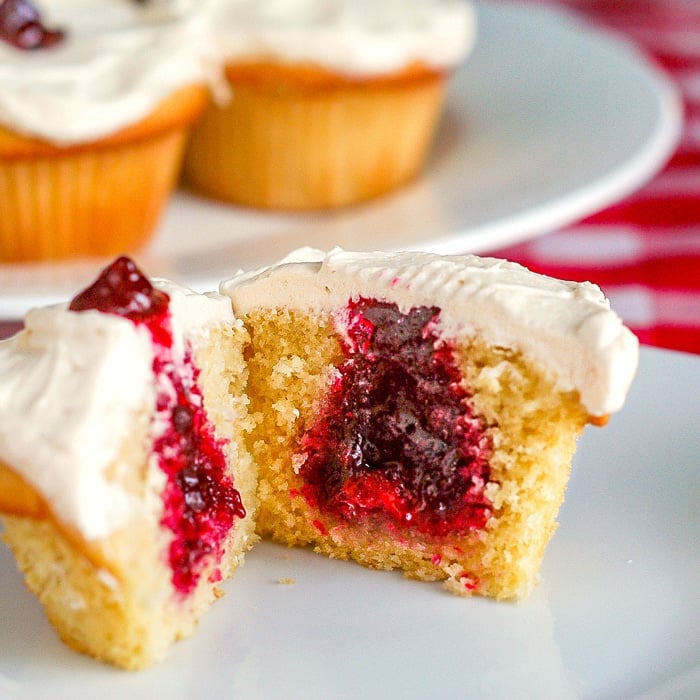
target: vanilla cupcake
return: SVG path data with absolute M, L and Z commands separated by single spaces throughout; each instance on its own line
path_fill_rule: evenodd
M 253 530 L 257 504 L 255 469 L 244 441 L 249 421 L 245 396 L 247 331 L 233 316 L 229 300 L 214 294 L 199 294 L 163 279 L 147 280 L 129 258 L 121 257 L 107 267 L 92 285 L 68 302 L 30 311 L 23 331 L 0 344 L 0 522 L 4 528 L 1 538 L 11 547 L 29 589 L 36 594 L 60 638 L 73 649 L 127 669 L 141 669 L 164 658 L 174 641 L 192 634 L 205 611 L 223 594 L 220 584 L 234 574 L 256 539 Z
M 210 108 L 194 130 L 185 160 L 185 178 L 192 187 L 216 198 L 258 207 L 293 210 L 326 209 L 352 204 L 386 193 L 414 177 L 424 164 L 443 107 L 446 79 L 472 49 L 475 35 L 475 17 L 472 7 L 462 0 L 338 0 L 274 2 L 270 0 L 212 1 L 209 12 L 230 88 L 230 96 Z
M 406 252 L 355 252 L 336 249 L 327 252 L 303 248 L 271 267 L 239 274 L 221 284 L 220 291 L 231 298 L 235 316 L 245 324 L 251 339 L 247 356 L 249 411 L 260 418 L 250 442 L 259 469 L 257 533 L 285 544 L 308 546 L 335 559 L 350 559 L 374 569 L 396 569 L 417 580 L 442 580 L 453 594 L 523 600 L 537 584 L 544 551 L 555 530 L 577 443 L 587 424 L 601 426 L 623 406 L 638 365 L 638 339 L 623 325 L 598 286 L 543 277 L 509 261 L 473 256 L 445 256 Z
M 0 34 L 0 261 L 24 261 L 89 256 L 104 256 L 140 249 L 153 233 L 164 204 L 178 176 L 187 129 L 206 107 L 209 81 L 208 39 L 199 13 L 183 1 L 139 3 L 122 0 L 103 0 L 97 12 L 90 0 L 44 0 L 35 11 L 21 2 L 16 14 L 5 17 Z

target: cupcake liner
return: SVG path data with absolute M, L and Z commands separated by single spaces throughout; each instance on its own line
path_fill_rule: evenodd
M 107 256 L 140 248 L 150 236 L 176 179 L 185 137 L 185 129 L 180 129 L 134 143 L 100 149 L 79 151 L 62 155 L 0 161 L 0 259 L 6 261 L 25 261 L 41 259 L 59 259 L 78 256 Z
M 232 98 L 226 106 L 211 106 L 194 129 L 185 157 L 184 176 L 188 184 L 207 195 L 236 203 L 267 208 L 295 210 L 335 208 L 376 197 L 411 179 L 422 169 L 441 112 L 444 96 L 444 75 L 432 75 L 411 81 L 364 83 L 340 82 L 332 87 L 324 86 L 318 89 L 303 85 L 297 90 L 288 85 L 253 81 L 231 82 Z

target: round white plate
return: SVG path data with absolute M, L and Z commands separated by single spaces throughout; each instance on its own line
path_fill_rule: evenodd
M 175 645 L 164 663 L 141 673 L 124 673 L 77 654 L 62 645 L 42 615 L 40 604 L 25 590 L 8 549 L 0 547 L 0 698 L 12 700 L 152 699 L 155 691 L 166 700 L 234 699 L 337 700 L 513 699 L 564 700 L 568 698 L 686 700 L 700 698 L 700 445 L 697 394 L 700 357 L 646 349 L 626 407 L 603 430 L 589 426 L 582 436 L 558 529 L 546 553 L 539 587 L 529 599 L 518 604 L 458 598 L 437 584 L 408 581 L 395 573 L 370 571 L 352 563 L 330 560 L 305 550 L 292 550 L 264 542 L 248 553 L 245 566 L 224 587 L 228 594 L 203 618 L 194 637 Z
M 217 203 L 181 191 L 171 200 L 152 246 L 136 258 L 149 274 L 170 277 L 200 290 L 213 289 L 239 268 L 268 264 L 300 245 L 357 249 L 421 249 L 436 252 L 482 252 L 549 231 L 591 213 L 625 196 L 649 179 L 664 163 L 677 141 L 683 121 L 675 88 L 629 44 L 580 24 L 558 12 L 529 6 L 478 4 L 479 38 L 473 56 L 452 79 L 446 111 L 425 173 L 406 188 L 364 205 L 333 213 L 307 215 L 274 214 Z M 94 277 L 104 260 L 81 263 L 46 265 L 0 265 L 0 319 L 20 318 L 30 306 L 66 299 Z

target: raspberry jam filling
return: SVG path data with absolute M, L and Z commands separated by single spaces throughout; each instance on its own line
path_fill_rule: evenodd
M 60 42 L 65 35 L 61 30 L 49 29 L 44 26 L 38 12 L 31 3 L 26 0 L 0 0 L 0 38 L 16 48 L 24 50 L 30 50 L 42 48 L 48 48 Z
M 154 288 L 129 258 L 121 257 L 105 269 L 94 284 L 74 298 L 69 308 L 74 311 L 96 310 L 121 316 L 150 331 L 155 351 L 153 369 L 157 389 L 155 426 L 161 426 L 153 443 L 159 466 L 166 476 L 162 523 L 173 535 L 168 554 L 174 588 L 185 596 L 195 588 L 205 568 L 222 557 L 225 540 L 236 519 L 246 517 L 240 495 L 227 473 L 224 452 L 225 441 L 217 440 L 203 406 L 203 398 L 197 383 L 199 373 L 188 350 L 182 358 L 174 356 L 168 295 Z M 220 579 L 221 573 L 216 568 L 209 578 L 213 581 Z
M 319 418 L 301 440 L 305 458 L 299 472 L 305 482 L 304 496 L 322 511 L 349 520 L 381 514 L 392 523 L 437 536 L 462 533 L 484 528 L 493 510 L 484 490 L 490 479 L 489 460 L 493 446 L 482 419 L 472 412 L 454 357 L 454 348 L 437 335 L 438 307 L 420 306 L 402 314 L 395 304 L 362 297 L 348 304 L 343 343 L 345 358 Z

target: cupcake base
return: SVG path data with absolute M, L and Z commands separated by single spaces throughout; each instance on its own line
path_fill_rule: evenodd
M 63 148 L 0 129 L 0 260 L 7 262 L 62 259 L 95 256 L 108 256 L 136 251 L 150 239 L 169 195 L 178 177 L 187 130 L 190 124 L 205 108 L 207 98 L 204 88 L 192 87 L 180 91 L 162 103 L 150 117 L 102 141 Z
M 192 133 L 183 168 L 187 184 L 213 198 L 256 207 L 290 210 L 332 209 L 379 196 L 412 179 L 422 169 L 444 102 L 445 75 L 414 69 L 390 78 L 354 82 L 309 66 L 282 67 L 266 64 L 229 66 L 227 76 L 232 89 L 231 101 L 223 106 L 212 105 Z

